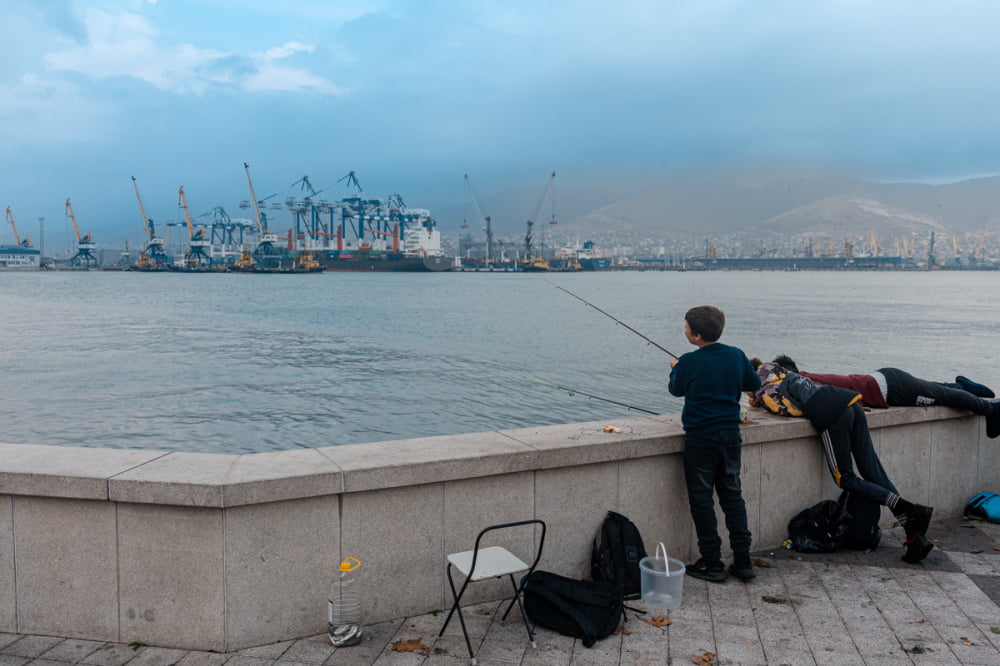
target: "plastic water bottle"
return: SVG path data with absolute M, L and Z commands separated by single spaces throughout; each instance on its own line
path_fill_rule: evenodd
M 333 584 L 331 595 L 328 600 L 328 634 L 333 645 L 339 647 L 354 645 L 361 641 L 362 627 L 360 620 L 360 561 L 352 557 L 348 557 L 340 564 L 338 575 Z

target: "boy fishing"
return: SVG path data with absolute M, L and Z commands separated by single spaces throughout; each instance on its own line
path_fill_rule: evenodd
M 672 361 L 668 389 L 673 396 L 684 397 L 682 422 L 685 432 L 684 465 L 690 510 L 695 526 L 700 558 L 685 568 L 688 575 L 712 582 L 725 582 L 727 570 L 721 558 L 721 544 L 714 507 L 713 490 L 718 493 L 720 506 L 724 514 L 734 560 L 727 571 L 745 582 L 755 577 L 749 553 L 752 539 L 741 489 L 740 470 L 741 466 L 740 399 L 742 393 L 760 388 L 760 380 L 742 350 L 719 342 L 725 323 L 724 311 L 710 305 L 690 308 L 685 315 L 685 337 L 698 348 Z

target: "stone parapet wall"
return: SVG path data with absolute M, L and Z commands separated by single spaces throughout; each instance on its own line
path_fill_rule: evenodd
M 650 551 L 662 540 L 671 556 L 687 559 L 695 556 L 681 461 L 683 437 L 678 414 L 631 419 L 257 454 L 233 455 L 0 444 L 0 632 L 41 634 L 224 652 L 325 631 L 325 597 L 337 564 L 348 555 L 362 560 L 364 621 L 376 622 L 448 607 L 445 554 L 471 548 L 477 531 L 488 525 L 532 518 L 545 520 L 548 531 L 540 567 L 568 576 L 587 578 L 592 538 L 609 508 L 623 513 L 637 523 Z M 982 490 L 1000 490 L 1000 443 L 986 438 L 982 419 L 945 407 L 883 409 L 868 414 L 875 443 L 886 469 L 904 497 L 936 506 L 935 518 L 959 515 L 969 497 Z M 742 476 L 755 549 L 775 547 L 785 538 L 788 519 L 802 508 L 838 493 L 829 477 L 815 431 L 802 419 L 780 419 L 755 410 L 745 428 Z M 537 534 L 529 526 L 497 540 L 529 560 Z M 508 582 L 477 583 L 466 595 L 470 602 L 506 595 Z M 621 432 L 604 432 L 604 425 L 615 425 Z

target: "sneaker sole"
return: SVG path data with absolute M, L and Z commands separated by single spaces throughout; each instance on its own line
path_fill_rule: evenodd
M 686 571 L 686 575 L 709 582 L 720 583 L 725 582 L 727 575 L 724 571 L 720 573 L 710 574 L 705 574 L 694 572 L 689 569 Z
M 729 568 L 728 571 L 729 574 L 745 582 L 752 580 L 756 578 L 756 574 L 751 570 L 747 572 L 741 572 L 732 568 Z
M 901 558 L 904 562 L 915 564 L 925 559 L 934 546 L 934 544 L 922 535 L 914 538 L 914 542 L 906 547 L 906 551 Z

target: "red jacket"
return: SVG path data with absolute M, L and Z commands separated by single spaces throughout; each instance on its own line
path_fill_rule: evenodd
M 874 377 L 869 374 L 853 374 L 849 375 L 827 374 L 820 374 L 805 372 L 798 373 L 818 384 L 835 386 L 852 390 L 861 394 L 864 405 L 875 408 L 887 408 L 888 406 Z

